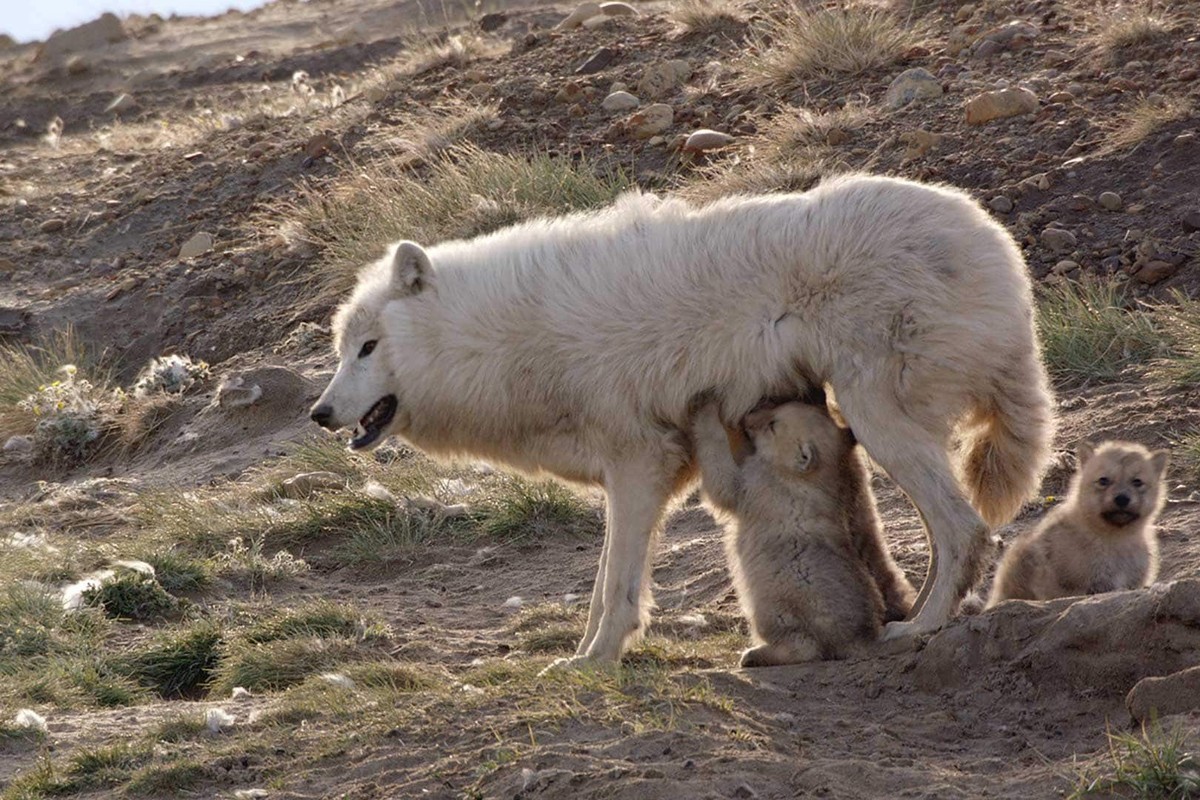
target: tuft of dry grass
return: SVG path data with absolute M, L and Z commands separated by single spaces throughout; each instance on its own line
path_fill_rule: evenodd
M 1091 797 L 1131 797 L 1149 800 L 1186 800 L 1200 795 L 1200 763 L 1188 748 L 1188 743 L 1182 731 L 1177 729 L 1167 734 L 1156 720 L 1149 726 L 1143 725 L 1139 733 L 1106 731 L 1109 749 L 1106 760 L 1095 774 L 1081 773 L 1076 788 L 1069 796 L 1070 800 L 1080 800 Z
M 701 205 L 731 196 L 783 192 L 804 192 L 812 188 L 824 178 L 849 170 L 849 166 L 832 155 L 812 151 L 793 157 L 777 158 L 761 157 L 741 162 L 735 161 L 715 163 L 697 170 L 696 177 L 681 188 L 678 194 L 687 199 Z
M 1110 63 L 1117 64 L 1130 58 L 1132 52 L 1159 46 L 1171 37 L 1172 26 L 1168 20 L 1146 9 L 1123 10 L 1108 17 L 1099 27 L 1092 37 L 1092 43 L 1098 53 Z
M 624 175 L 595 170 L 589 163 L 537 154 L 529 157 L 488 152 L 468 143 L 449 148 L 432 161 L 424 175 L 418 175 L 393 159 L 383 159 L 359 169 L 353 178 L 324 192 L 309 188 L 291 214 L 308 240 L 324 248 L 330 268 L 312 271 L 329 291 L 340 293 L 351 286 L 361 265 L 379 256 L 386 244 L 403 237 L 430 245 L 451 238 L 467 238 L 543 214 L 554 214 L 606 205 L 632 184 Z
M 410 75 L 418 75 L 449 66 L 461 69 L 473 61 L 500 56 L 509 45 L 501 41 L 472 31 L 459 34 L 430 37 L 417 42 L 399 61 L 400 72 Z
M 743 62 L 746 85 L 758 87 L 764 83 L 782 90 L 793 89 L 808 80 L 852 76 L 895 63 L 909 50 L 922 42 L 923 36 L 918 29 L 907 25 L 886 9 L 864 4 L 843 4 L 815 7 L 792 0 L 750 35 L 750 51 Z
M 676 0 L 668 12 L 671 18 L 688 32 L 699 35 L 706 35 L 724 30 L 731 26 L 740 25 L 742 21 L 736 5 L 730 0 Z
M 33 412 L 21 407 L 21 403 L 44 387 L 63 380 L 62 368 L 71 364 L 76 367 L 81 378 L 85 378 L 98 386 L 107 386 L 111 379 L 111 373 L 102 356 L 92 351 L 74 331 L 69 328 L 33 345 L 17 344 L 0 346 L 0 437 L 33 433 L 38 421 Z
M 805 108 L 785 107 L 760 127 L 758 138 L 769 157 L 780 160 L 795 156 L 810 161 L 833 155 L 832 148 L 849 138 L 854 131 L 862 127 L 870 119 L 870 113 L 864 106 L 848 105 L 825 112 L 816 112 Z
M 1187 119 L 1193 115 L 1194 109 L 1192 102 L 1186 98 L 1173 97 L 1163 98 L 1151 98 L 1145 97 L 1139 99 L 1132 108 L 1120 114 L 1105 126 L 1108 132 L 1106 143 L 1108 148 L 1114 150 L 1132 147 L 1171 123 Z

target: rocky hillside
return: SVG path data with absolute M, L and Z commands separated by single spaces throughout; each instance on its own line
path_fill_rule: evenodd
M 35 44 L 0 46 L 0 797 L 148 797 L 873 797 L 1190 796 L 1200 784 L 1187 754 L 1199 730 L 1189 667 L 1200 661 L 1197 521 L 1200 245 L 1200 2 L 1103 4 L 1085 0 L 797 3 L 690 0 L 529 7 L 317 0 L 210 18 L 107 17 Z M 1039 328 L 1061 403 L 1060 450 L 1040 500 L 1000 533 L 1006 540 L 1035 524 L 1063 491 L 1077 441 L 1115 436 L 1171 449 L 1170 499 L 1161 524 L 1162 586 L 1074 603 L 1016 604 L 957 622 L 908 652 L 789 668 L 736 671 L 747 634 L 724 568 L 720 531 L 693 500 L 673 516 L 655 555 L 656 625 L 620 668 L 538 678 L 538 670 L 577 641 L 600 547 L 601 500 L 506 475 L 485 464 L 436 465 L 398 443 L 363 459 L 314 430 L 305 413 L 332 370 L 327 323 L 360 263 L 400 236 L 426 242 L 482 233 L 528 217 L 603 206 L 631 186 L 705 201 L 732 193 L 802 190 L 847 169 L 952 183 L 973 193 L 1019 240 L 1039 289 Z M 915 582 L 923 577 L 929 555 L 916 513 L 881 474 L 875 481 L 894 553 Z

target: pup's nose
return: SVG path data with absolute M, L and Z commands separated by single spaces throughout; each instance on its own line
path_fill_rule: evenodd
M 323 428 L 331 428 L 331 421 L 333 414 L 332 408 L 328 405 L 316 405 L 311 412 L 311 419 Z
M 1114 497 L 1114 504 L 1119 508 L 1124 508 L 1128 506 L 1130 502 L 1130 497 L 1124 494 L 1120 494 Z

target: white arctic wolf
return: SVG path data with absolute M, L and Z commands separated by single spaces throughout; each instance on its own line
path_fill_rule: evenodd
M 360 272 L 357 287 L 333 320 L 339 368 L 311 413 L 326 428 L 355 427 L 354 448 L 368 448 L 393 433 L 434 455 L 469 455 L 604 488 L 607 498 L 607 530 L 588 621 L 576 658 L 614 661 L 649 619 L 649 546 L 670 501 L 695 481 L 694 453 L 686 431 L 701 398 L 718 400 L 724 421 L 741 420 L 763 396 L 798 396 L 824 384 L 832 387 L 842 414 L 867 452 L 911 498 L 928 527 L 932 565 L 910 620 L 889 624 L 885 637 L 931 631 L 945 622 L 977 577 L 992 542 L 987 526 L 1008 520 L 1038 484 L 1053 429 L 1051 399 L 1035 336 L 1031 290 L 1022 257 L 1010 236 L 962 191 L 891 178 L 854 175 L 830 181 L 804 194 L 734 197 L 697 208 L 683 202 L 630 193 L 606 210 L 526 223 L 467 241 L 451 241 L 427 249 L 402 241 Z M 960 482 L 949 452 L 961 437 Z

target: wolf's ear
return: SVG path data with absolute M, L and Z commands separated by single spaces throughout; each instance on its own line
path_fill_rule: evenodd
M 794 461 L 794 467 L 797 472 L 806 473 L 811 471 L 817 467 L 818 451 L 814 444 L 806 441 L 801 444 Z
M 1169 453 L 1167 450 L 1157 450 L 1152 452 L 1150 461 L 1153 468 L 1160 479 L 1164 476 L 1168 465 Z
M 428 287 L 432 274 L 432 266 L 427 254 L 418 244 L 410 241 L 402 241 L 397 246 L 392 263 L 392 291 L 395 296 L 402 297 L 417 294 Z
M 1082 468 L 1094 454 L 1096 448 L 1090 443 L 1085 441 L 1079 443 L 1076 448 L 1077 468 Z

